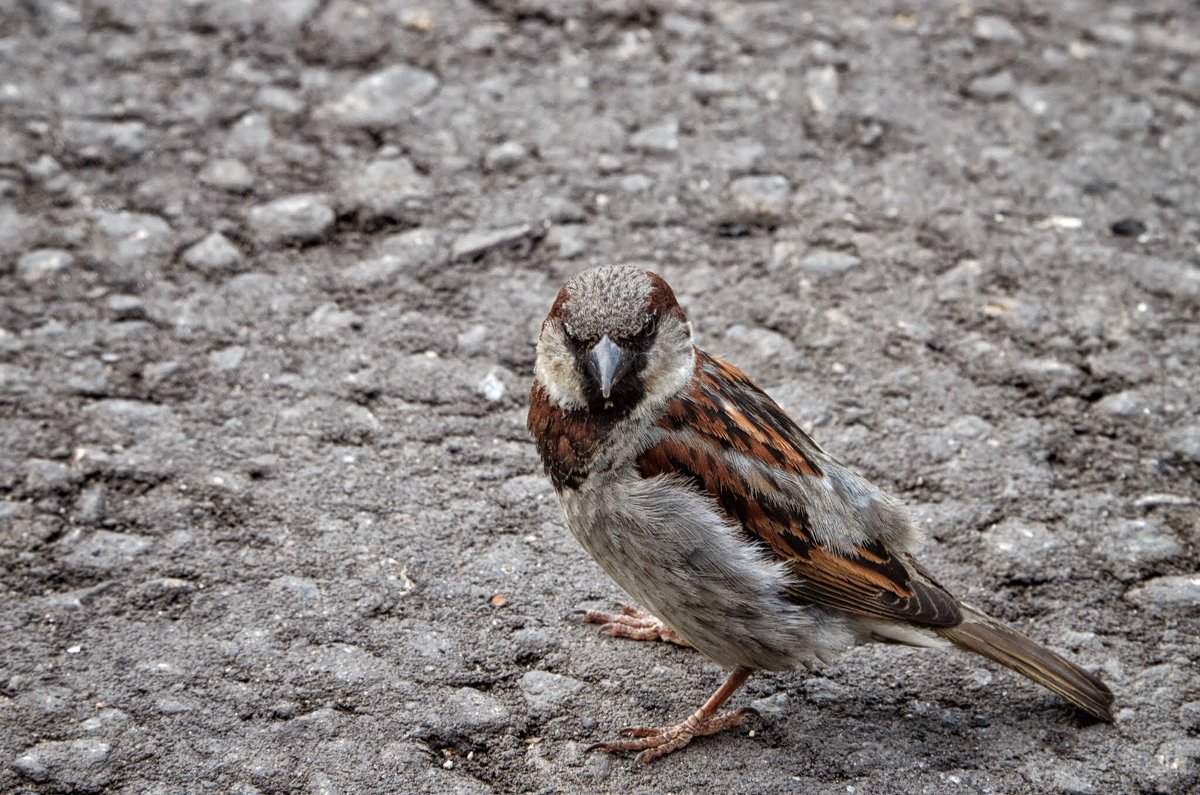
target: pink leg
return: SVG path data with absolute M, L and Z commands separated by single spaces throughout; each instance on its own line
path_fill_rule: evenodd
M 661 640 L 687 647 L 692 646 L 684 638 L 651 614 L 626 605 L 618 605 L 622 610 L 621 614 L 610 613 L 601 611 L 587 611 L 583 616 L 584 623 L 599 623 L 610 635 L 638 640 Z
M 663 727 L 628 727 L 621 730 L 623 736 L 637 739 L 619 740 L 594 744 L 586 750 L 601 750 L 607 753 L 631 751 L 640 751 L 637 761 L 646 763 L 684 747 L 695 737 L 709 735 L 741 724 L 745 715 L 753 710 L 739 710 L 715 714 L 724 702 L 744 683 L 751 673 L 751 669 L 739 667 L 733 671 L 717 691 L 698 709 L 678 725 Z

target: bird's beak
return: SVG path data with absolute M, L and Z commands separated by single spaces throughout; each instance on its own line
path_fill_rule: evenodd
M 591 359 L 603 397 L 607 400 L 611 395 L 613 385 L 620 378 L 625 350 L 611 340 L 608 335 L 604 335 L 601 339 L 590 351 Z

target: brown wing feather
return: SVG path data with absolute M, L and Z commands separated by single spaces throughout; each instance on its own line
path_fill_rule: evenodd
M 822 477 L 820 462 L 827 459 L 817 445 L 789 418 L 783 410 L 739 369 L 698 351 L 697 377 L 690 391 L 671 400 L 659 425 L 669 435 L 646 451 L 637 463 L 644 478 L 670 473 L 693 481 L 697 487 L 713 496 L 728 517 L 741 525 L 752 542 L 789 563 L 798 581 L 789 591 L 795 598 L 860 615 L 936 627 L 954 627 L 963 620 L 956 600 L 917 567 L 907 554 L 894 552 L 878 542 L 839 552 L 814 542 L 804 510 L 795 508 L 793 493 L 786 500 L 772 501 L 769 494 L 784 489 L 783 480 L 772 475 L 772 468 L 799 477 Z M 730 450 L 770 465 L 753 473 L 737 469 L 726 454 Z M 756 482 L 747 482 L 748 473 Z

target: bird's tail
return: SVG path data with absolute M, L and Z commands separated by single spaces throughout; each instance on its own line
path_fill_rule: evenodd
M 1059 655 L 1042 646 L 1016 630 L 966 604 L 962 606 L 963 621 L 955 627 L 935 629 L 937 633 L 958 646 L 989 658 L 1012 669 L 1058 694 L 1085 712 L 1108 723 L 1113 720 L 1111 706 L 1114 699 L 1112 692 L 1100 679 Z

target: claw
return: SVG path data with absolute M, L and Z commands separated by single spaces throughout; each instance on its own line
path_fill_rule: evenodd
M 638 751 L 637 762 L 646 763 L 684 747 L 695 737 L 708 735 L 741 725 L 745 716 L 749 714 L 758 715 L 754 709 L 744 709 L 717 714 L 716 710 L 745 682 L 751 672 L 749 668 L 736 668 L 717 691 L 694 713 L 677 725 L 662 727 L 649 727 L 635 726 L 622 728 L 618 734 L 627 739 L 593 743 L 585 751 L 601 750 L 607 753 Z
M 691 646 L 685 639 L 654 616 L 629 605 L 617 604 L 621 614 L 592 610 L 584 611 L 583 616 L 584 623 L 597 623 L 602 625 L 604 630 L 615 637 L 622 637 L 637 640 L 662 640 L 682 646 Z
M 607 753 L 638 751 L 637 761 L 647 763 L 688 745 L 695 737 L 711 735 L 729 728 L 740 726 L 744 717 L 752 710 L 737 710 L 699 719 L 695 714 L 679 724 L 673 726 L 657 727 L 634 726 L 622 728 L 618 734 L 629 739 L 595 743 L 588 747 L 586 751 L 601 750 Z

